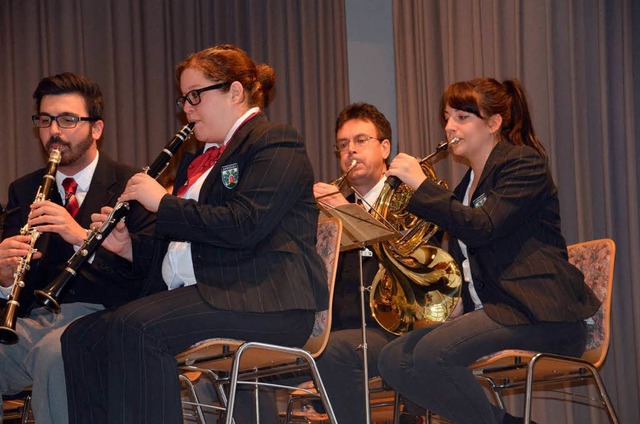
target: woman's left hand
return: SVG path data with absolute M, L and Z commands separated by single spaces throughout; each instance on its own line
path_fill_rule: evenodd
M 137 173 L 128 182 L 124 191 L 118 199 L 119 202 L 134 200 L 138 201 L 141 204 L 149 211 L 154 213 L 158 211 L 159 205 L 161 200 L 167 193 L 166 189 L 150 176 L 143 173 Z
M 385 174 L 387 177 L 392 175 L 398 177 L 412 189 L 416 190 L 427 177 L 422 170 L 421 166 L 415 157 L 400 152 L 393 160 Z

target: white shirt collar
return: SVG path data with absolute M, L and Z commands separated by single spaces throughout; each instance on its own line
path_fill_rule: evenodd
M 235 133 L 240 126 L 252 115 L 260 111 L 260 107 L 253 107 L 247 111 L 239 118 L 235 122 L 228 132 L 222 145 L 226 145 Z M 213 146 L 220 147 L 219 143 L 206 143 L 204 147 L 204 152 L 208 149 Z
M 56 174 L 56 183 L 63 199 L 64 199 L 64 190 L 62 186 L 62 181 L 66 178 L 71 177 L 75 180 L 78 185 L 77 192 L 81 192 L 84 193 L 88 192 L 92 179 L 94 173 L 96 169 L 99 158 L 99 152 L 97 152 L 96 156 L 92 162 L 86 167 L 74 175 L 66 175 L 58 170 Z
M 376 185 L 368 192 L 361 197 L 357 192 L 355 195 L 356 202 L 359 199 L 363 199 L 363 204 L 366 210 L 370 210 L 370 206 L 372 206 L 378 198 L 384 186 L 386 179 L 386 177 L 383 173 L 383 175 Z

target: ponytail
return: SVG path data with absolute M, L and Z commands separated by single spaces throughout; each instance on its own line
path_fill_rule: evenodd
M 532 147 L 537 150 L 542 157 L 547 157 L 546 152 L 536 135 L 533 126 L 525 94 L 523 89 L 519 81 L 515 79 L 506 80 L 502 83 L 511 99 L 510 105 L 511 117 L 509 124 L 502 128 L 502 136 L 512 143 L 518 145 L 527 145 Z

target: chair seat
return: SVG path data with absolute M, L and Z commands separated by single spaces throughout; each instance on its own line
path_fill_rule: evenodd
M 264 343 L 222 338 L 206 339 L 175 356 L 180 373 L 179 378 L 186 388 L 189 400 L 183 401 L 183 406 L 195 408 L 195 418 L 201 423 L 205 422 L 203 408 L 212 408 L 225 414 L 224 420 L 226 424 L 231 424 L 235 404 L 236 390 L 239 384 L 253 386 L 255 397 L 254 411 L 259 409 L 257 392 L 259 387 L 290 388 L 287 384 L 279 384 L 278 378 L 293 372 L 304 371 L 309 372 L 314 381 L 317 395 L 322 401 L 331 422 L 335 423 L 335 417 L 314 360 L 325 348 L 330 333 L 331 319 L 331 310 L 316 311 L 314 325 L 307 343 L 301 349 Z M 336 218 L 330 218 L 318 222 L 316 250 L 324 262 L 329 298 L 329 309 L 331 307 L 342 229 L 342 223 Z M 211 381 L 217 394 L 219 405 L 204 404 L 199 401 L 193 383 L 199 376 L 198 372 L 205 373 Z M 223 385 L 228 387 L 228 397 L 223 389 Z
M 491 378 L 494 382 L 503 381 L 502 386 L 508 386 L 512 388 L 518 387 L 520 382 L 523 387 L 526 383 L 528 367 L 531 361 L 536 357 L 540 360 L 536 365 L 535 382 L 541 380 L 548 384 L 555 380 L 560 381 L 574 378 L 579 375 L 584 374 L 585 370 L 590 364 L 586 361 L 582 362 L 581 359 L 524 350 L 504 350 L 479 359 L 469 367 L 477 377 Z
M 194 364 L 198 364 L 192 369 L 205 369 L 220 372 L 229 371 L 239 348 L 244 345 L 244 341 L 228 339 L 224 340 L 217 339 L 195 346 L 188 350 L 183 352 L 176 357 L 178 364 L 188 367 Z M 274 348 L 270 345 L 263 346 L 255 346 L 242 354 L 238 369 L 239 373 L 245 373 L 260 369 L 262 375 L 267 375 L 270 367 L 277 368 L 279 374 L 284 367 L 289 367 L 293 372 L 307 367 L 297 359 L 301 356 L 289 352 L 284 352 L 279 348 Z
M 592 381 L 598 387 L 599 401 L 596 405 L 605 409 L 611 423 L 617 424 L 618 420 L 598 371 L 606 356 L 610 337 L 610 322 L 614 265 L 615 261 L 615 243 L 610 239 L 600 239 L 568 246 L 568 261 L 583 273 L 585 282 L 601 302 L 601 307 L 587 322 L 587 337 L 586 350 L 582 356 L 578 358 L 523 350 L 503 350 L 481 358 L 469 366 L 476 377 L 488 383 L 499 406 L 504 409 L 501 393 L 507 389 L 525 389 L 524 422 L 530 422 L 533 386 L 541 384 L 552 385 L 568 381 L 581 383 Z M 564 386 L 571 389 L 571 385 Z

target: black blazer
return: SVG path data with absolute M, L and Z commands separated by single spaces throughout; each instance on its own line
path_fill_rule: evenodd
M 204 299 L 216 308 L 244 312 L 265 312 L 295 309 L 322 310 L 328 307 L 328 293 L 324 266 L 315 249 L 318 217 L 319 213 L 312 191 L 314 180 L 312 167 L 299 134 L 290 126 L 270 124 L 264 114 L 259 114 L 240 127 L 205 180 L 198 201 L 165 195 L 158 209 L 155 239 L 134 237 L 133 267 L 142 274 L 149 272 L 154 276 L 147 290 L 153 292 L 163 289 L 161 266 L 169 241 L 191 241 L 192 259 L 199 290 Z M 177 172 L 176 190 L 186 181 L 186 169 L 194 155 L 185 154 Z
M 427 179 L 419 188 L 409 203 L 408 210 L 434 222 L 467 245 L 471 272 L 476 290 L 488 315 L 493 319 L 505 325 L 549 321 L 572 322 L 592 316 L 601 304 L 585 284 L 582 273 L 568 262 L 566 243 L 561 233 L 558 196 L 547 162 L 531 147 L 513 145 L 507 142 L 499 142 L 490 155 L 471 199 L 471 208 L 461 203 L 470 179 L 470 170 L 453 193 Z M 451 240 L 450 248 L 461 264 L 462 258 L 457 240 Z M 465 310 L 473 309 L 466 285 L 464 294 Z
M 62 303 L 83 302 L 101 304 L 107 307 L 115 307 L 139 297 L 142 284 L 139 279 L 130 279 L 121 275 L 120 270 L 129 266 L 129 262 L 100 248 L 91 265 L 85 264 L 80 270 L 79 274 L 69 286 L 68 292 L 60 299 Z M 137 171 L 130 167 L 116 163 L 102 151 L 88 192 L 75 218 L 84 228 L 88 228 L 91 221 L 91 214 L 99 211 L 101 207 L 106 205 L 113 206 L 122 192 L 129 178 Z M 55 233 L 43 233 L 36 243 L 36 247 L 43 254 L 42 258 L 31 263 L 31 270 L 27 272 L 26 287 L 22 292 L 20 301 L 22 316 L 32 307 L 37 305 L 32 291 L 45 287 L 60 273 L 67 261 L 74 253 L 73 247 Z M 46 170 L 43 168 L 20 178 L 10 184 L 8 210 L 19 206 L 19 211 L 7 218 L 4 227 L 3 238 L 19 234 L 21 228 L 27 221 L 29 211 Z M 153 216 L 138 204 L 132 204 L 132 208 L 125 220 L 131 232 L 152 232 Z M 62 201 L 55 185 L 50 193 L 50 200 L 61 205 Z

